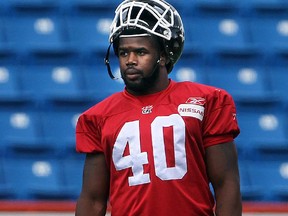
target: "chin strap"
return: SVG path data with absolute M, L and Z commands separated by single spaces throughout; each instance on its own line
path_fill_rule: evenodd
M 108 73 L 111 79 L 116 80 L 120 78 L 115 77 L 112 72 L 111 70 L 109 57 L 110 55 L 110 49 L 112 44 L 111 42 L 107 50 L 105 60 L 104 58 L 104 62 L 107 68 Z

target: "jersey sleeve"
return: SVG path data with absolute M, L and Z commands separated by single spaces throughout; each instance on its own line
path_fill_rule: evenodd
M 236 109 L 235 104 L 232 97 L 225 90 L 215 89 L 213 93 L 208 97 L 210 97 L 207 101 L 205 112 L 204 124 L 203 133 L 204 143 L 204 147 L 206 147 L 232 141 L 236 137 L 237 137 L 240 132 L 237 121 L 236 116 Z
M 97 118 L 95 117 L 89 116 L 91 115 L 82 114 L 79 118 L 76 127 L 76 151 L 82 153 L 84 153 L 103 152 L 103 151 L 101 144 L 101 133 L 98 124 Z

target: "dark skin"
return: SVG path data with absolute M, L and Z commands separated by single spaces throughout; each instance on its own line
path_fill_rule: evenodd
M 128 92 L 134 95 L 141 95 L 152 94 L 164 90 L 169 84 L 168 76 L 165 65 L 168 60 L 163 52 L 161 53 L 159 52 L 160 48 L 158 44 L 156 39 L 152 37 L 135 37 L 131 38 L 121 38 L 118 51 L 119 62 L 121 74 L 125 84 Z
M 236 149 L 234 142 L 230 142 L 209 147 L 206 150 L 206 162 L 207 172 L 214 189 L 216 198 L 216 216 L 238 216 L 242 215 L 242 206 L 240 188 L 240 184 L 239 175 L 237 154 Z
M 130 37 L 120 39 L 119 48 L 119 63 L 122 77 L 125 82 L 127 90 L 130 94 L 139 95 L 152 94 L 164 90 L 169 84 L 168 74 L 165 65 L 168 61 L 164 54 L 159 51 L 159 47 L 154 39 L 150 37 Z M 216 199 L 216 216 L 240 216 L 242 211 L 238 166 L 237 161 L 237 154 L 234 142 L 229 142 L 206 148 L 206 160 L 207 172 L 215 191 Z M 109 197 L 109 171 L 106 165 L 105 156 L 101 153 L 89 153 L 86 157 L 83 175 L 83 182 L 82 191 L 77 202 L 76 211 L 76 216 L 104 216 L 106 213 L 108 197 Z M 153 82 L 148 79 L 151 77 L 155 78 Z M 160 58 L 161 60 L 157 63 Z
M 106 166 L 105 158 L 103 154 L 98 153 L 92 154 L 92 153 L 86 155 L 85 165 L 84 166 L 83 177 L 82 190 L 76 206 L 76 214 L 74 215 L 81 216 L 96 216 L 105 215 L 106 213 L 108 196 L 109 192 L 109 172 Z

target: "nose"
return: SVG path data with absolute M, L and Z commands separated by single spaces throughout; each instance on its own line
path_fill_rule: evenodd
M 130 52 L 127 57 L 126 65 L 128 66 L 131 65 L 136 65 L 137 63 L 137 57 L 135 53 L 131 52 Z

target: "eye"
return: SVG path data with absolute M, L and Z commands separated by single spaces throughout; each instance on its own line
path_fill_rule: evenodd
M 123 50 L 119 50 L 118 55 L 124 57 L 128 55 L 127 51 Z
M 143 56 L 144 55 L 147 53 L 145 50 L 142 49 L 137 51 L 137 55 Z

